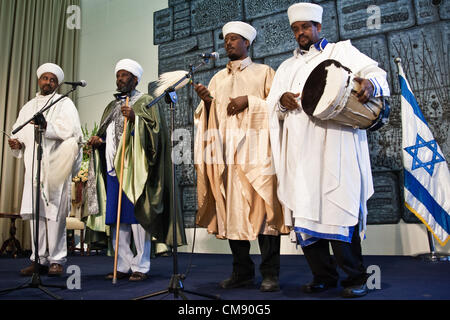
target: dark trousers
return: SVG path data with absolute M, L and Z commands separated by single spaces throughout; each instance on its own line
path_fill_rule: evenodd
M 260 235 L 258 237 L 258 241 L 261 253 L 261 258 L 260 271 L 263 277 L 263 278 L 272 277 L 278 277 L 280 269 L 280 236 Z M 253 278 L 255 275 L 255 267 L 250 255 L 250 241 L 244 240 L 229 240 L 229 244 L 233 255 L 233 273 L 239 278 Z
M 339 276 L 335 266 L 339 266 L 349 277 L 340 284 L 345 287 L 355 285 L 360 285 L 365 283 L 368 277 L 363 262 L 361 246 L 361 242 L 358 230 L 358 226 L 356 226 L 353 234 L 351 243 L 335 240 L 331 240 L 321 239 L 317 242 L 303 248 L 303 251 L 314 277 L 314 281 L 333 285 L 337 284 Z M 331 243 L 334 256 L 331 257 L 329 247 Z

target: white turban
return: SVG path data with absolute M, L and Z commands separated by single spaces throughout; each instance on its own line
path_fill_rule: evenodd
M 51 73 L 55 75 L 56 76 L 58 80 L 58 84 L 61 84 L 64 80 L 64 73 L 62 69 L 58 65 L 51 63 L 46 63 L 42 65 L 37 69 L 37 74 L 38 80 L 45 73 Z
M 291 26 L 294 22 L 301 21 L 312 21 L 322 23 L 322 17 L 323 9 L 320 5 L 309 3 L 298 3 L 289 7 L 287 12 L 288 14 L 290 24 Z
M 249 43 L 252 44 L 252 43 L 256 37 L 257 33 L 256 29 L 250 25 L 246 23 L 239 21 L 231 21 L 233 22 L 229 22 L 223 26 L 222 31 L 224 39 L 226 35 L 230 33 L 235 33 L 240 35 L 251 42 Z
M 138 78 L 138 82 L 140 82 L 143 73 L 143 69 L 140 64 L 133 60 L 129 59 L 123 59 L 118 62 L 115 68 L 115 71 L 116 75 L 119 70 L 124 70 L 129 72 Z

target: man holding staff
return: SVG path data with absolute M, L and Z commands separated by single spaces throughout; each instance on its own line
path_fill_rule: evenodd
M 158 242 L 171 242 L 172 237 L 168 234 L 172 207 L 170 203 L 171 180 L 170 151 L 166 124 L 158 104 L 148 107 L 153 98 L 136 90 L 144 71 L 137 62 L 130 59 L 123 59 L 117 63 L 115 70 L 116 74 L 117 93 L 114 99 L 105 109 L 97 135 L 88 140 L 95 150 L 93 156 L 97 158 L 96 174 L 89 177 L 97 184 L 97 193 L 87 195 L 95 198 L 100 203 L 104 197 L 104 190 L 106 194 L 106 224 L 111 225 L 112 242 L 116 253 L 115 266 L 117 272 L 108 274 L 105 278 L 114 280 L 129 277 L 129 281 L 141 281 L 147 279 L 150 269 L 151 241 L 153 237 Z M 178 228 L 180 242 L 184 243 L 184 233 Z M 132 236 L 136 254 L 130 248 Z M 106 190 L 98 188 L 105 182 Z

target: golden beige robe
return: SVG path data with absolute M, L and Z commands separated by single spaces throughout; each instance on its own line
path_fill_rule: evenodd
M 282 210 L 276 195 L 277 182 L 274 170 L 269 138 L 267 106 L 265 100 L 268 96 L 275 72 L 269 66 L 253 63 L 250 58 L 240 61 L 230 61 L 226 68 L 218 72 L 212 79 L 208 87 L 213 99 L 209 114 L 205 110 L 203 101 L 200 103 L 195 113 L 196 136 L 195 141 L 195 164 L 197 172 L 198 211 L 196 223 L 221 239 L 242 240 L 255 240 L 259 233 L 273 235 L 290 232 L 285 226 Z M 249 107 L 238 115 L 228 116 L 227 109 L 230 99 L 248 95 Z

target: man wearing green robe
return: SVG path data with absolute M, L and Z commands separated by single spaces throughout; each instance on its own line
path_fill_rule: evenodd
M 172 192 L 172 170 L 168 130 L 161 107 L 158 103 L 150 106 L 154 97 L 139 92 L 136 88 L 141 79 L 143 71 L 141 66 L 135 61 L 128 59 L 123 59 L 116 64 L 116 75 L 117 93 L 114 100 L 108 104 L 103 114 L 97 134 L 88 141 L 94 149 L 92 162 L 96 174 L 90 174 L 90 184 L 95 186 L 95 192 L 88 194 L 90 205 L 96 201 L 98 210 L 97 214 L 104 213 L 106 225 L 110 225 L 113 245 L 115 245 L 118 200 L 119 196 L 119 179 L 120 175 L 123 143 L 125 144 L 121 209 L 119 233 L 119 246 L 113 250 L 118 250 L 117 279 L 129 277 L 129 281 L 140 281 L 145 280 L 150 269 L 150 257 L 152 240 L 156 243 L 165 243 L 172 246 L 173 230 L 172 219 L 173 215 Z M 177 245 L 182 245 L 186 243 L 182 217 L 180 213 L 180 206 L 177 202 Z M 125 117 L 128 120 L 124 140 L 123 135 Z M 132 237 L 136 255 L 130 248 Z M 107 275 L 107 279 L 112 279 L 112 273 Z

